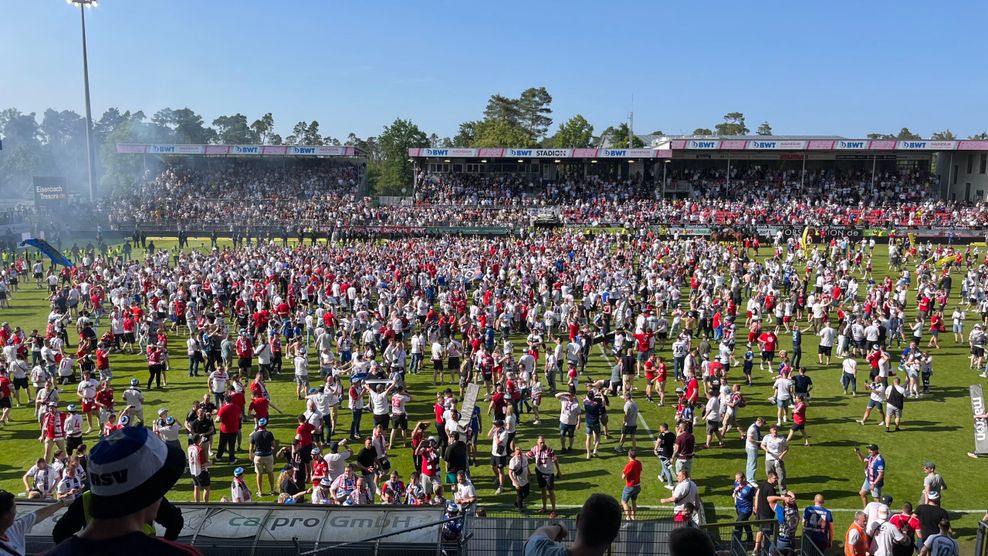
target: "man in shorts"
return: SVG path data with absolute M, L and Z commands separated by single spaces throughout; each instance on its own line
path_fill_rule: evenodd
M 277 442 L 272 433 L 267 430 L 268 418 L 260 418 L 257 424 L 257 429 L 250 436 L 250 442 L 249 455 L 254 464 L 256 474 L 257 496 L 264 496 L 263 483 L 263 477 L 267 475 L 271 488 L 270 493 L 278 492 L 274 480 L 274 454 L 277 448 Z
M 636 517 L 637 505 L 637 498 L 641 491 L 641 480 L 642 466 L 641 462 L 637 460 L 636 451 L 633 447 L 628 453 L 628 462 L 624 468 L 622 474 L 622 478 L 625 482 L 625 486 L 622 492 L 621 501 L 626 516 L 629 521 L 634 521 Z
M 549 519 L 556 518 L 555 478 L 561 477 L 561 469 L 557 458 L 554 452 L 545 442 L 545 437 L 540 435 L 537 440 L 536 445 L 527 453 L 527 457 L 535 462 L 537 482 L 541 490 L 542 502 L 542 510 L 538 513 L 545 513 L 547 498 L 551 502 L 552 508 L 549 514 Z
M 876 444 L 869 444 L 867 447 L 869 454 L 866 458 L 856 446 L 854 449 L 855 453 L 860 461 L 864 464 L 865 470 L 865 479 L 859 492 L 863 507 L 868 504 L 867 494 L 875 500 L 881 499 L 884 482 L 885 472 L 885 461 Z
M 619 445 L 615 450 L 619 452 L 624 451 L 624 443 L 626 438 L 630 438 L 633 450 L 637 447 L 636 441 L 637 423 L 639 412 L 637 404 L 633 399 L 630 391 L 624 391 L 624 397 L 625 403 L 623 408 L 624 418 L 621 435 L 619 441 Z
M 209 439 L 208 435 L 197 435 L 194 440 L 190 445 L 187 452 L 187 460 L 190 473 L 193 483 L 193 494 L 195 502 L 208 503 L 211 480 L 209 470 L 208 443 Z
M 571 450 L 573 445 L 576 426 L 578 423 L 581 411 L 580 403 L 576 401 L 575 396 L 567 392 L 558 392 L 555 397 L 560 400 L 560 432 L 561 450 L 565 452 Z M 568 446 L 565 440 L 568 438 Z

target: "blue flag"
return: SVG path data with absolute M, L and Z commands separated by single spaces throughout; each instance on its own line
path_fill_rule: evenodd
M 74 266 L 72 262 L 68 259 L 59 251 L 44 240 L 40 239 L 28 239 L 22 241 L 19 245 L 20 247 L 29 246 L 34 247 L 50 258 L 52 262 L 70 268 Z

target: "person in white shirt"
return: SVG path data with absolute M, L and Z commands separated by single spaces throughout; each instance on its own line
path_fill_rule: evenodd
M 238 467 L 234 469 L 234 476 L 231 482 L 231 503 L 248 503 L 252 502 L 252 496 L 248 486 L 244 478 L 244 467 Z
M 770 428 L 770 434 L 765 436 L 762 440 L 760 445 L 761 449 L 765 451 L 765 468 L 766 474 L 773 472 L 777 475 L 779 483 L 779 487 L 781 491 L 785 491 L 786 472 L 784 460 L 789 450 L 788 444 L 786 438 L 778 435 L 778 425 L 772 425 Z
M 39 458 L 36 462 L 24 475 L 22 479 L 29 498 L 51 498 L 60 479 L 56 470 L 46 462 L 44 458 Z
M 309 387 L 309 378 L 308 363 L 305 349 L 300 347 L 297 351 L 293 359 L 294 376 L 296 385 L 297 400 L 303 400 Z
M 123 393 L 123 397 L 126 404 L 132 408 L 133 414 L 142 425 L 144 422 L 144 414 L 143 410 L 144 396 L 139 387 L 140 381 L 136 378 L 131 378 L 130 385 Z
M 818 350 L 818 364 L 823 365 L 824 363 L 824 359 L 826 359 L 826 366 L 830 364 L 833 346 L 837 335 L 836 330 L 831 327 L 829 323 L 825 323 L 817 334 L 820 338 Z
M 67 407 L 67 415 L 63 424 L 63 428 L 66 440 L 66 453 L 70 454 L 74 454 L 76 450 L 82 443 L 82 438 L 83 432 L 82 427 L 83 421 L 82 416 L 78 414 L 76 404 L 69 404 Z
M 26 537 L 36 523 L 43 521 L 70 503 L 70 499 L 60 500 L 52 504 L 40 508 L 30 513 L 25 513 L 18 517 L 14 494 L 0 489 L 0 540 L 0 551 L 17 556 L 27 554 L 27 546 Z
M 77 393 L 81 400 L 82 410 L 86 415 L 88 428 L 86 432 L 90 432 L 93 428 L 93 417 L 97 412 L 97 408 L 95 402 L 95 397 L 100 383 L 95 379 L 90 377 L 90 371 L 83 372 L 83 379 L 77 386 Z M 62 359 L 63 364 L 66 359 L 71 359 L 67 356 Z
M 420 330 L 410 338 L 410 349 L 411 357 L 410 372 L 413 374 L 418 374 L 424 357 L 424 348 L 426 340 L 422 332 Z
M 431 348 L 431 356 L 433 364 L 433 385 L 437 385 L 442 378 L 443 370 L 443 365 L 444 349 L 442 344 L 437 340 L 432 343 Z
M 213 394 L 214 398 L 214 402 L 218 407 L 222 406 L 223 401 L 226 391 L 226 387 L 229 376 L 222 366 L 217 366 L 209 376 L 208 379 L 210 390 Z
M 842 371 L 841 382 L 845 396 L 848 394 L 848 389 L 850 388 L 852 397 L 856 396 L 856 381 L 857 363 L 853 356 L 849 355 L 843 360 L 842 367 Z
M 62 477 L 57 487 L 57 496 L 58 500 L 72 500 L 83 491 L 83 483 L 80 477 L 81 470 L 79 469 L 78 464 L 73 458 L 67 465 L 63 472 Z
M 893 556 L 894 545 L 906 543 L 907 539 L 900 529 L 888 521 L 889 515 L 889 510 L 886 505 L 878 509 L 876 521 L 868 524 L 868 531 L 872 539 L 871 548 L 871 552 L 872 556 Z

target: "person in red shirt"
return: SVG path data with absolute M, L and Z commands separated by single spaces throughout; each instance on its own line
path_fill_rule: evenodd
M 12 383 L 6 370 L 0 370 L 0 424 L 9 424 L 9 415 L 11 407 L 11 397 L 12 393 L 11 386 Z
M 632 335 L 636 342 L 637 361 L 636 364 L 636 374 L 639 375 L 643 372 L 641 368 L 648 358 L 651 351 L 651 341 L 654 335 L 651 331 L 647 332 L 640 330 Z
M 281 411 L 272 404 L 271 404 L 270 400 L 261 396 L 255 396 L 252 399 L 247 409 L 249 415 L 253 417 L 256 425 L 259 420 L 263 418 L 265 419 L 269 418 L 269 408 L 273 408 L 279 412 Z
M 229 464 L 235 463 L 236 445 L 236 439 L 240 431 L 242 412 L 240 407 L 233 403 L 231 396 L 227 395 L 224 398 L 224 404 L 219 410 L 217 414 L 216 420 L 219 424 L 220 435 L 219 440 L 219 445 L 215 457 L 216 462 L 222 459 L 225 452 L 229 451 Z
M 629 460 L 622 472 L 622 478 L 625 482 L 625 486 L 622 493 L 621 500 L 626 516 L 629 521 L 634 521 L 636 517 L 637 505 L 637 498 L 641 490 L 641 482 L 642 464 L 637 459 L 636 449 L 632 448 L 628 453 Z
M 305 416 L 300 414 L 297 418 L 298 424 L 296 431 L 295 440 L 299 441 L 300 457 L 301 461 L 306 467 L 307 471 L 311 476 L 312 468 L 312 455 L 311 451 L 313 446 L 313 436 L 315 432 L 315 426 L 308 422 Z
M 790 431 L 787 438 L 787 443 L 792 441 L 794 436 L 797 431 L 801 432 L 805 446 L 810 446 L 809 439 L 805 429 L 806 423 L 806 413 L 807 403 L 803 394 L 796 394 L 796 404 L 792 412 L 793 422 L 793 426 Z
M 319 447 L 313 447 L 310 451 L 312 458 L 312 472 L 311 477 L 313 488 L 317 487 L 322 478 L 326 477 L 328 472 L 328 464 L 322 456 Z
M 242 424 L 247 413 L 246 406 L 247 404 L 244 392 L 242 391 L 237 391 L 232 384 L 228 386 L 228 394 L 233 404 L 239 408 L 241 416 L 241 425 L 238 429 L 236 441 L 238 451 L 243 451 L 242 444 Z
M 767 362 L 770 370 L 774 361 L 776 348 L 778 343 L 778 338 L 774 330 L 769 330 L 758 335 L 758 342 L 761 346 L 761 355 L 760 370 L 764 370 L 764 366 Z
M 99 418 L 102 423 L 107 423 L 110 415 L 114 413 L 114 393 L 108 380 L 101 383 L 100 389 L 96 393 L 94 400 L 96 405 L 99 409 Z

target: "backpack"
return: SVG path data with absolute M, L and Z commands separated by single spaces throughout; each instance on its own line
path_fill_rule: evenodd
M 736 406 L 740 408 L 742 408 L 746 407 L 746 400 L 743 395 L 742 396 L 739 392 L 737 395 L 737 399 Z

